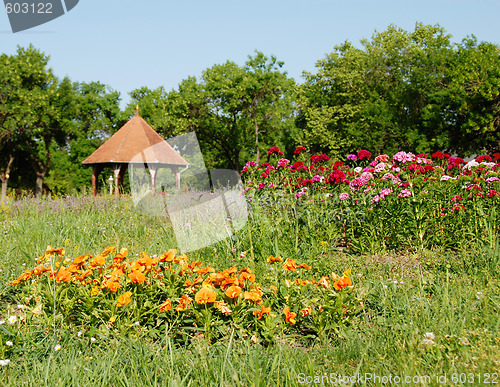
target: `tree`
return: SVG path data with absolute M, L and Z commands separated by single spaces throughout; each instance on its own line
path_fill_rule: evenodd
M 285 73 L 280 71 L 283 64 L 274 57 L 268 58 L 258 51 L 255 56 L 249 58 L 243 68 L 231 61 L 205 69 L 199 81 L 192 76 L 179 84 L 178 90 L 173 90 L 167 94 L 165 107 L 167 131 L 163 134 L 174 135 L 193 131 L 197 133 L 207 165 L 211 167 L 228 167 L 239 171 L 243 161 L 253 156 L 259 158 L 261 149 L 269 144 L 278 145 L 289 133 L 293 108 L 290 96 L 294 83 Z
M 482 135 L 488 133 L 498 141 L 498 71 L 498 47 L 490 44 L 477 45 L 465 42 L 461 45 L 453 44 L 450 36 L 439 26 L 429 26 L 417 24 L 413 32 L 408 32 L 391 25 L 386 31 L 373 34 L 371 41 L 363 40 L 361 49 L 347 42 L 339 46 L 323 60 L 317 62 L 317 74 L 305 74 L 306 81 L 300 88 L 298 96 L 300 111 L 297 123 L 301 130 L 295 139 L 315 150 L 326 150 L 338 155 L 364 148 L 379 152 L 393 152 L 404 149 L 418 152 L 440 150 L 474 152 L 485 138 L 474 143 L 467 133 L 478 121 L 479 117 L 488 116 L 474 133 Z M 477 68 L 474 64 L 480 63 L 481 70 L 471 71 L 470 67 Z M 475 115 L 475 122 L 469 121 Z M 479 76 L 470 78 L 472 73 Z M 486 130 L 486 122 L 491 124 Z M 473 91 L 472 84 L 478 89 Z

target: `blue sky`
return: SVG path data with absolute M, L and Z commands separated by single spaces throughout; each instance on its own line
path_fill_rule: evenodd
M 347 40 L 357 45 L 360 39 L 371 37 L 375 30 L 382 31 L 392 24 L 411 31 L 417 22 L 428 24 L 440 24 L 458 42 L 468 35 L 475 35 L 478 39 L 500 44 L 500 0 L 450 1 L 438 0 L 430 1 L 342 0 L 265 0 L 186 0 L 173 2 L 169 0 L 81 0 L 74 9 L 56 20 L 24 32 L 12 34 L 5 10 L 0 9 L 0 52 L 14 55 L 17 45 L 25 46 L 31 44 L 52 57 L 49 63 L 58 77 L 68 76 L 74 81 L 101 81 L 121 93 L 123 106 L 128 100 L 128 92 L 143 85 L 152 88 L 162 85 L 168 90 L 175 88 L 181 80 L 189 76 L 199 76 L 203 70 L 215 64 L 231 60 L 241 65 L 256 49 L 285 62 L 285 70 L 300 83 L 303 70 L 314 72 L 314 65 L 337 45 Z

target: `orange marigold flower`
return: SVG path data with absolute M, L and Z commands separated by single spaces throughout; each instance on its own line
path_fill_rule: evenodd
M 123 294 L 118 297 L 117 306 L 118 307 L 120 307 L 129 304 L 131 301 L 132 292 L 128 291 L 127 292 Z
M 275 291 L 273 292 L 277 292 L 277 290 L 278 290 L 276 286 L 272 285 L 270 285 L 269 289 Z
M 93 259 L 89 266 L 91 267 L 95 267 L 104 265 L 105 261 L 105 257 L 104 256 L 99 254 Z
M 115 293 L 121 286 L 118 282 L 114 281 L 108 281 L 107 283 L 107 287 L 111 292 Z
M 239 297 L 242 291 L 242 289 L 238 286 L 233 285 L 228 288 L 227 289 L 225 293 L 226 296 L 233 299 Z
M 240 281 L 248 280 L 250 282 L 254 283 L 256 278 L 255 274 L 253 274 L 246 272 L 242 272 L 240 276 Z
M 65 254 L 65 250 L 63 247 L 59 248 L 53 248 L 49 245 L 46 250 L 45 253 L 47 255 L 57 254 L 61 256 L 64 256 Z
M 270 255 L 267 260 L 267 263 L 279 262 L 283 262 L 283 260 L 281 256 L 274 257 L 271 255 Z
M 329 285 L 328 277 L 324 276 L 318 281 L 318 286 L 320 285 L 324 287 L 326 289 L 328 289 Z
M 140 258 L 137 262 L 141 265 L 147 267 L 151 267 L 153 264 L 153 260 L 144 252 L 142 253 L 141 254 L 142 258 Z
M 335 282 L 334 281 L 334 286 L 335 290 L 340 290 L 346 287 L 353 286 L 351 279 L 348 277 L 341 277 L 340 279 Z
M 288 306 L 284 308 L 284 313 L 286 318 L 286 322 L 288 322 L 292 325 L 296 323 L 295 317 L 298 315 L 294 312 L 290 312 L 289 308 Z
M 72 273 L 67 269 L 63 267 L 61 267 L 55 279 L 56 281 L 67 282 L 71 279 Z
M 17 280 L 14 281 L 12 285 L 15 286 L 19 284 L 19 283 L 30 279 L 32 274 L 32 271 L 28 269 L 27 269 L 19 276 Z
M 177 311 L 182 311 L 186 309 L 188 304 L 192 301 L 192 300 L 193 299 L 186 295 L 184 295 L 179 299 L 179 303 L 176 308 Z
M 110 254 L 115 253 L 116 249 L 116 247 L 114 246 L 108 246 L 103 252 L 98 255 L 102 255 L 104 258 L 106 257 Z
M 195 301 L 199 304 L 204 304 L 211 303 L 215 302 L 216 298 L 216 292 L 213 290 L 206 287 L 202 287 L 196 294 L 195 297 Z
M 226 277 L 222 282 L 220 285 L 221 289 L 223 289 L 223 290 L 231 286 L 240 286 L 240 283 L 238 278 L 234 276 L 230 276 L 232 277 Z
M 176 254 L 177 254 L 177 250 L 173 249 L 172 249 L 167 252 L 166 250 L 159 258 L 159 261 L 162 262 L 173 262 Z
M 217 310 L 226 315 L 228 315 L 233 311 L 229 309 L 228 304 L 224 301 L 216 301 L 215 304 Z
M 77 256 L 73 261 L 72 264 L 75 265 L 82 265 L 92 256 L 88 254 L 84 254 L 84 255 Z
M 263 314 L 270 314 L 271 309 L 270 307 L 266 307 L 263 305 L 262 304 L 260 312 L 259 310 L 254 311 L 253 314 L 254 316 L 258 316 L 259 321 L 262 318 Z
M 263 293 L 256 289 L 252 289 L 252 290 L 244 292 L 244 299 L 247 300 L 251 301 L 256 302 L 260 301 Z
M 134 270 L 134 271 L 131 272 L 128 276 L 132 282 L 137 283 L 142 283 L 144 282 L 146 278 L 144 274 L 142 272 Z
M 252 273 L 252 270 L 248 267 L 242 269 L 237 273 L 241 274 L 244 273 Z
M 128 253 L 128 249 L 126 248 L 122 248 L 118 254 L 113 258 L 114 263 L 117 264 L 121 262 L 127 257 Z
M 195 280 L 191 281 L 190 280 L 186 280 L 185 285 L 187 287 L 194 287 L 194 286 L 203 282 L 203 280 L 201 276 L 198 276 Z
M 300 268 L 304 268 L 306 270 L 310 270 L 312 267 L 304 263 L 302 263 L 298 265 Z
M 307 307 L 301 310 L 300 312 L 302 315 L 304 317 L 311 314 L 311 310 L 312 310 L 310 306 L 307 306 Z
M 172 308 L 172 306 L 170 298 L 169 297 L 160 307 L 160 313 L 171 310 Z
M 284 270 L 290 271 L 294 271 L 298 269 L 298 267 L 295 260 L 293 259 L 289 259 L 287 258 L 285 262 L 284 262 L 282 266 Z
M 221 273 L 223 276 L 227 277 L 237 272 L 237 268 L 236 265 L 225 270 Z
M 202 275 L 210 273 L 215 273 L 215 269 L 213 267 L 209 266 L 201 268 L 196 272 L 200 275 Z

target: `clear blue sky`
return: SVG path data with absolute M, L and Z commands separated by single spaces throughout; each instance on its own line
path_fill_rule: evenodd
M 74 81 L 101 81 L 121 93 L 123 107 L 129 99 L 127 92 L 142 86 L 153 88 L 163 85 L 168 90 L 175 88 L 181 80 L 189 76 L 199 76 L 203 70 L 215 64 L 231 60 L 241 65 L 257 49 L 268 55 L 274 54 L 280 60 L 285 62 L 285 70 L 300 83 L 302 71 L 314 71 L 314 65 L 337 45 L 347 40 L 357 45 L 362 38 L 370 38 L 375 30 L 384 31 L 390 23 L 411 31 L 417 21 L 426 24 L 441 24 L 457 43 L 470 34 L 481 40 L 500 44 L 500 0 L 432 0 L 391 0 L 300 0 L 178 0 L 80 0 L 79 4 L 64 16 L 28 31 L 12 34 L 5 9 L 0 9 L 0 52 L 14 55 L 17 45 L 26 46 L 32 44 L 52 58 L 49 63 L 58 77 L 68 76 Z

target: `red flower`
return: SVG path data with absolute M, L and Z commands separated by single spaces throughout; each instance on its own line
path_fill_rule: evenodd
M 364 157 L 365 158 L 368 160 L 371 156 L 371 152 L 370 152 L 366 150 L 360 150 L 358 153 L 358 157 L 361 161 Z
M 296 148 L 294 152 L 294 154 L 299 155 L 301 152 L 306 151 L 306 148 L 302 146 L 300 146 Z
M 271 155 L 275 153 L 279 154 L 280 152 L 279 148 L 276 146 L 274 146 L 270 148 L 268 152 L 268 155 Z
M 312 155 L 311 157 L 311 161 L 314 163 L 319 163 L 317 162 L 321 161 L 321 159 L 319 155 Z
M 493 153 L 493 159 L 496 163 L 500 158 L 500 152 L 497 152 Z
M 480 163 L 484 161 L 491 162 L 492 160 L 492 158 L 488 155 L 479 155 L 481 156 L 477 156 L 475 160 L 476 162 Z
M 497 195 L 500 195 L 500 193 L 498 191 L 494 190 L 489 190 L 486 194 L 487 197 L 493 197 Z

